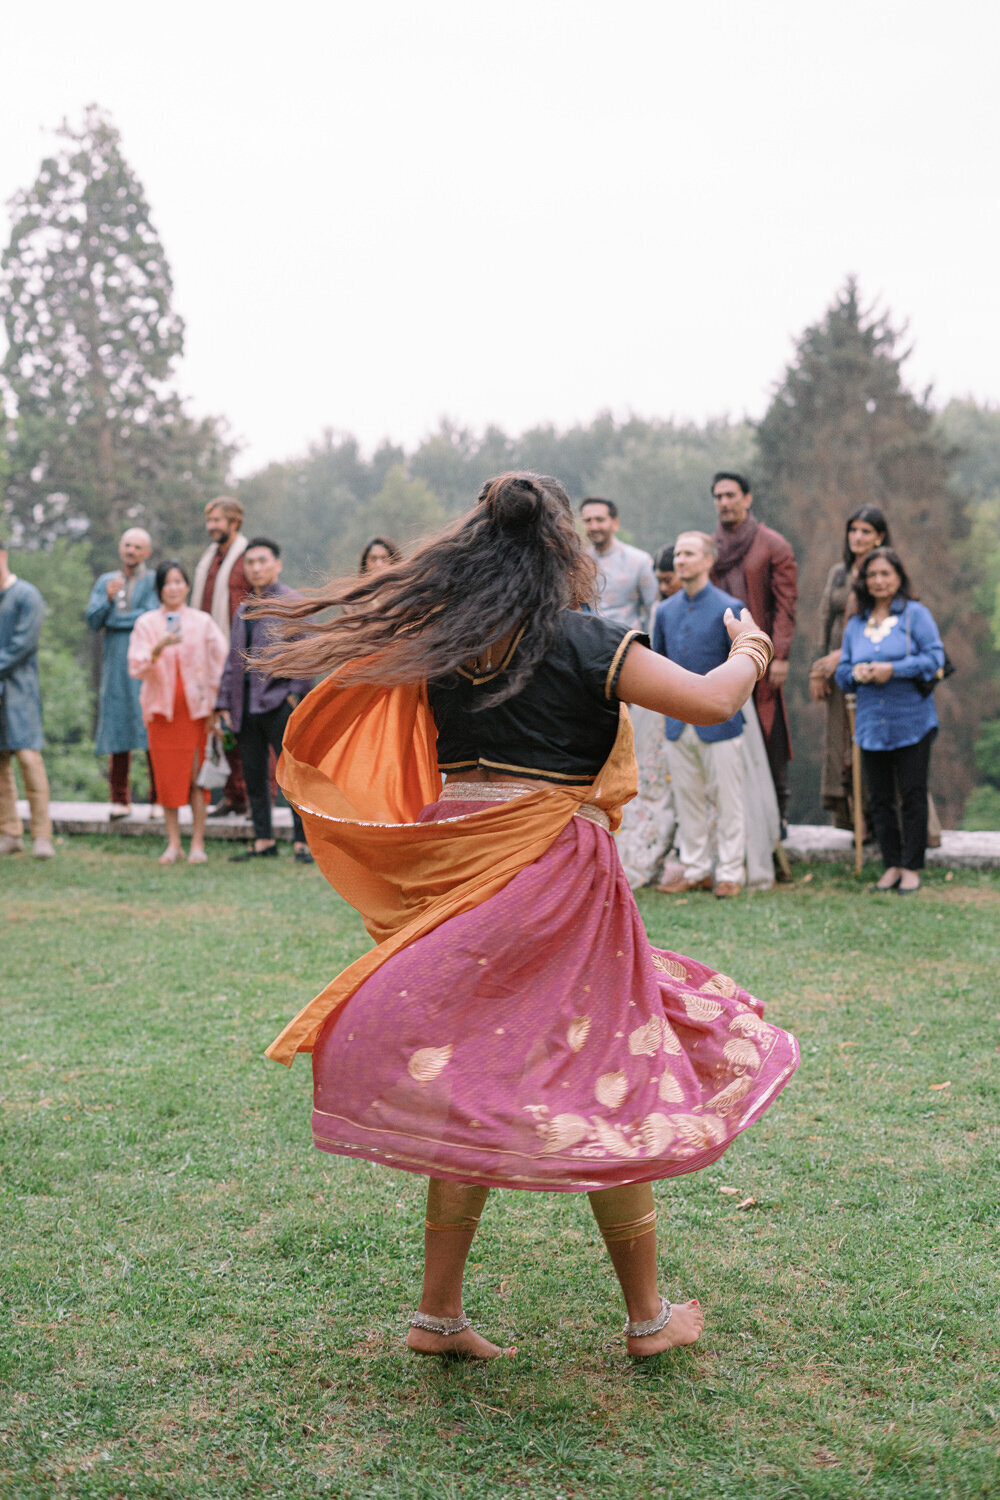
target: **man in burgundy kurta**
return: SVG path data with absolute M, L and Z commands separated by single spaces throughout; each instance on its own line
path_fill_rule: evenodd
M 236 610 L 251 591 L 245 575 L 242 553 L 246 550 L 247 540 L 241 529 L 244 513 L 241 503 L 233 497 L 221 497 L 207 503 L 205 510 L 205 525 L 212 542 L 197 563 L 190 605 L 212 615 L 228 640 Z M 210 811 L 209 816 L 224 816 L 230 812 L 245 813 L 249 805 L 238 750 L 235 746 L 227 755 L 231 769 L 222 800 Z
M 758 625 L 772 637 L 775 654 L 765 679 L 758 684 L 754 695 L 784 831 L 786 825 L 788 797 L 788 763 L 793 756 L 782 688 L 787 678 L 797 605 L 797 565 L 791 545 L 781 534 L 759 522 L 751 513 L 753 498 L 748 480 L 739 473 L 719 472 L 711 484 L 719 523 L 715 536 L 719 554 L 710 581 L 746 603 Z

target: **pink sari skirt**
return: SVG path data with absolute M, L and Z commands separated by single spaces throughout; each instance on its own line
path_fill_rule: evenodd
M 320 1149 L 434 1177 L 488 1186 L 567 1192 L 593 1190 L 694 1172 L 715 1160 L 773 1101 L 799 1063 L 795 1037 L 763 1020 L 763 1005 L 728 977 L 691 958 L 651 948 L 610 834 L 596 823 L 575 816 L 547 852 L 483 905 L 449 920 L 385 962 L 325 1024 L 314 1050 L 313 1140 Z M 424 808 L 422 822 L 480 811 L 484 804 L 446 801 Z

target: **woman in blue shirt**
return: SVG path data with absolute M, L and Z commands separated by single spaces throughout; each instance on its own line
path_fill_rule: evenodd
M 886 870 L 875 888 L 905 894 L 919 890 L 927 837 L 927 786 L 930 751 L 938 723 L 933 696 L 927 689 L 944 667 L 945 653 L 931 612 L 912 598 L 908 576 L 899 557 L 891 547 L 877 547 L 860 564 L 855 590 L 859 612 L 847 622 L 835 679 L 843 691 L 857 693 L 856 738 L 861 750 L 872 820 Z

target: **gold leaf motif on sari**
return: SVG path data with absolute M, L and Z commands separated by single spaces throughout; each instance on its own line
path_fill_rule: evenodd
M 605 1151 L 617 1157 L 630 1158 L 637 1156 L 640 1150 L 638 1146 L 630 1144 L 623 1132 L 617 1127 L 610 1125 L 599 1117 L 595 1117 L 593 1121 L 593 1129 L 599 1143 Z
M 670 1022 L 664 1019 L 663 1024 L 663 1037 L 662 1041 L 663 1051 L 672 1055 L 680 1055 L 682 1051 L 682 1046 Z
M 658 1093 L 660 1100 L 671 1103 L 684 1102 L 684 1090 L 674 1075 L 668 1067 L 664 1071 L 659 1084 Z
M 760 1068 L 761 1060 L 759 1052 L 752 1042 L 745 1038 L 730 1038 L 723 1047 L 723 1055 L 733 1068 L 750 1069 Z
M 684 1141 L 695 1148 L 702 1149 L 718 1144 L 725 1138 L 726 1131 L 723 1122 L 716 1116 L 705 1115 L 701 1116 L 686 1113 L 670 1115 L 670 1120 Z
M 746 1095 L 752 1087 L 751 1080 L 744 1075 L 735 1078 L 723 1089 L 708 1101 L 709 1106 L 721 1116 L 727 1115 Z
M 688 978 L 688 974 L 684 965 L 677 960 L 667 959 L 656 953 L 651 954 L 653 967 L 675 979 L 685 982 Z
M 660 1049 L 662 1041 L 663 1023 L 659 1017 L 653 1016 L 646 1023 L 632 1031 L 629 1036 L 629 1049 L 631 1054 L 637 1056 L 641 1055 L 654 1056 Z
M 749 1012 L 737 1015 L 729 1022 L 729 1030 L 758 1041 L 762 1041 L 770 1037 L 773 1030 L 772 1026 L 754 1013 Z
M 701 993 L 682 996 L 684 1006 L 688 1014 L 692 1019 L 707 1023 L 715 1020 L 722 1011 L 724 1007 L 717 1002 L 709 999 Z
M 601 1075 L 597 1080 L 595 1087 L 595 1095 L 599 1103 L 610 1109 L 616 1109 L 621 1105 L 628 1093 L 628 1080 L 624 1071 L 620 1070 L 615 1072 Z
M 571 1051 L 579 1054 L 585 1044 L 592 1024 L 591 1018 L 587 1016 L 577 1016 L 570 1022 L 567 1032 L 567 1041 Z
M 589 1128 L 586 1119 L 571 1113 L 565 1113 L 554 1117 L 548 1125 L 544 1132 L 543 1155 L 560 1151 L 577 1144 L 588 1136 Z
M 442 1047 L 430 1047 L 420 1049 L 413 1053 L 407 1065 L 407 1071 L 414 1080 L 421 1083 L 432 1081 L 443 1071 L 450 1061 L 454 1051 L 453 1044 Z
M 733 979 L 727 975 L 721 973 L 717 973 L 699 987 L 702 993 L 715 994 L 731 999 L 737 995 L 739 987 Z
M 658 1155 L 665 1151 L 674 1139 L 677 1132 L 667 1116 L 654 1111 L 646 1117 L 642 1123 L 640 1133 L 644 1149 L 650 1155 Z

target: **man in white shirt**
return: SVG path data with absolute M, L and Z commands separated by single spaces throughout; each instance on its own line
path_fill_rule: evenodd
M 618 540 L 619 518 L 617 507 L 610 499 L 591 497 L 582 502 L 580 512 L 587 539 L 586 551 L 595 561 L 598 571 L 598 588 L 597 611 L 600 615 L 630 628 L 646 632 L 652 607 L 660 597 L 650 554 Z

